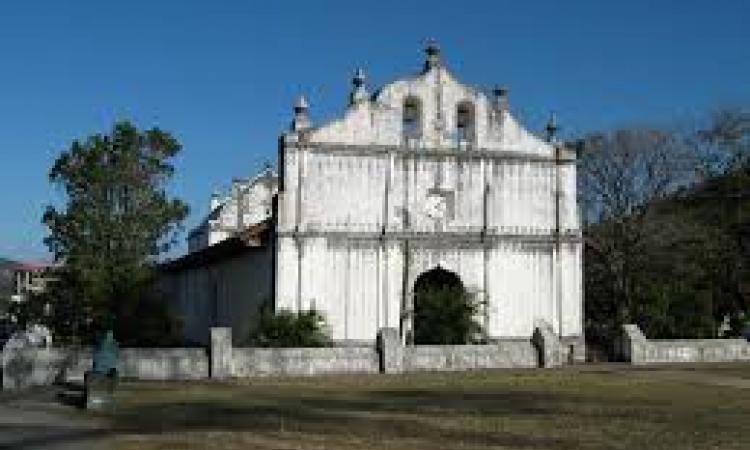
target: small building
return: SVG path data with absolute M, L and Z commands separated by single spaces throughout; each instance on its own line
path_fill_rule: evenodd
M 38 262 L 19 262 L 14 264 L 11 268 L 13 272 L 13 284 L 11 300 L 15 302 L 23 302 L 31 295 L 37 295 L 44 292 L 49 282 L 53 280 L 51 271 L 53 264 Z

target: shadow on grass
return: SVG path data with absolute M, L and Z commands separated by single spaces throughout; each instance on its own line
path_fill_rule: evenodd
M 65 405 L 74 407 L 78 409 L 84 409 L 86 400 L 85 395 L 85 388 L 81 383 L 65 382 L 61 382 L 57 384 L 58 391 L 56 395 L 58 401 Z
M 743 425 L 750 413 L 742 391 L 710 387 L 697 390 L 691 384 L 673 381 L 613 366 L 574 371 L 516 373 L 500 376 L 480 373 L 462 376 L 439 375 L 399 378 L 353 378 L 309 380 L 263 381 L 247 385 L 198 384 L 184 385 L 133 384 L 123 390 L 123 400 L 112 418 L 117 431 L 144 435 L 188 431 L 242 432 L 276 439 L 281 433 L 303 442 L 313 435 L 327 442 L 350 439 L 381 446 L 383 442 L 398 442 L 393 447 L 405 446 L 424 448 L 491 447 L 567 449 L 636 448 L 748 448 L 715 444 L 744 442 Z
M 607 368 L 603 374 L 556 372 L 497 376 L 485 374 L 467 375 L 462 378 L 434 375 L 421 377 L 296 380 L 275 382 L 263 381 L 248 385 L 130 385 L 124 391 L 124 397 L 113 419 L 117 431 L 143 435 L 194 431 L 246 433 L 267 438 L 272 442 L 284 436 L 303 448 L 311 437 L 319 439 L 331 447 L 343 439 L 349 447 L 356 445 L 360 448 L 477 448 L 496 447 L 526 449 L 599 449 L 652 448 L 657 449 L 748 448 L 743 430 L 750 412 L 744 391 L 707 386 L 698 390 L 693 385 L 655 377 L 616 376 Z
M 35 449 L 57 449 L 88 448 L 96 441 L 107 437 L 111 432 L 100 419 L 76 412 L 59 404 L 78 406 L 79 402 L 75 387 L 67 386 L 56 386 L 54 387 L 43 387 L 15 392 L 0 399 L 0 449 L 28 450 Z
M 575 436 L 564 439 L 539 433 L 527 433 L 503 428 L 496 419 L 500 417 L 527 416 L 543 421 L 547 415 L 560 414 L 552 405 L 550 396 L 532 392 L 474 392 L 418 390 L 386 390 L 355 393 L 346 399 L 323 395 L 296 397 L 253 392 L 251 398 L 235 398 L 230 400 L 212 399 L 184 402 L 158 402 L 121 407 L 115 415 L 116 431 L 145 434 L 203 430 L 264 433 L 273 432 L 292 432 L 325 436 L 345 435 L 368 439 L 405 439 L 426 441 L 436 443 L 441 447 L 453 447 L 466 444 L 518 448 L 549 448 L 568 449 L 581 448 Z
M 19 450 L 32 449 L 76 448 L 85 449 L 95 441 L 103 438 L 111 433 L 105 429 L 93 429 L 57 426 L 51 425 L 12 425 L 0 424 L 0 449 Z

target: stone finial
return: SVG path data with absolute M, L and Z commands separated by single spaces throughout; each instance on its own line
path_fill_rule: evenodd
M 210 210 L 212 211 L 219 207 L 221 203 L 221 195 L 218 191 L 214 191 L 211 195 L 210 202 Z
M 294 118 L 291 127 L 292 131 L 300 131 L 305 130 L 311 128 L 311 122 L 307 112 L 309 105 L 304 95 L 300 95 L 297 100 L 294 106 Z
M 297 99 L 295 103 L 294 109 L 295 113 L 305 112 L 309 107 L 308 101 L 304 95 L 300 95 Z
M 502 85 L 498 85 L 493 88 L 494 104 L 496 110 L 501 111 L 505 111 L 509 108 L 509 103 L 508 94 L 509 90 L 506 86 Z
M 436 67 L 440 66 L 441 60 L 440 52 L 441 52 L 436 40 L 430 39 L 427 43 L 425 50 L 426 55 L 427 55 L 425 63 L 425 71 L 428 71 Z
M 366 77 L 363 69 L 359 68 L 355 71 L 353 79 L 352 78 L 353 90 L 350 96 L 350 106 L 367 100 L 369 96 L 365 85 Z
M 551 112 L 548 122 L 546 126 L 547 138 L 548 142 L 554 142 L 556 133 L 558 131 L 558 127 L 557 120 L 555 112 Z

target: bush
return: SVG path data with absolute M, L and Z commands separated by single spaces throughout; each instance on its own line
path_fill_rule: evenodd
M 273 312 L 266 308 L 261 314 L 260 320 L 257 329 L 251 336 L 250 341 L 251 345 L 261 347 L 323 347 L 331 345 L 331 341 L 326 331 L 325 319 L 322 314 L 313 309 L 307 311 L 295 312 L 284 310 Z
M 458 345 L 482 342 L 483 328 L 476 320 L 481 310 L 482 304 L 476 301 L 473 296 L 469 294 L 459 287 L 441 287 L 426 289 L 415 293 L 414 326 L 414 343 L 418 345 Z

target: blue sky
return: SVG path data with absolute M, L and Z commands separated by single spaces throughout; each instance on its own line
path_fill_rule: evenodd
M 275 161 L 277 135 L 289 124 L 293 99 L 301 92 L 308 94 L 314 122 L 335 116 L 344 108 L 352 71 L 359 65 L 366 69 L 371 89 L 421 68 L 425 39 L 438 39 L 447 63 L 461 80 L 484 88 L 500 82 L 510 87 L 512 108 L 531 129 L 540 129 L 550 109 L 556 111 L 565 134 L 572 135 L 602 128 L 650 122 L 666 124 L 726 105 L 750 105 L 750 1 L 488 1 L 484 2 L 360 1 L 101 1 L 22 1 L 0 2 L 0 256 L 37 259 L 48 257 L 42 240 L 47 231 L 39 222 L 44 206 L 60 195 L 47 181 L 47 171 L 58 154 L 76 138 L 108 129 L 116 119 L 129 119 L 142 127 L 158 126 L 174 133 L 185 147 L 176 164 L 173 192 L 187 201 L 192 210 L 187 226 L 193 226 L 206 211 L 211 191 L 228 186 L 233 176 L 249 176 L 267 160 Z

